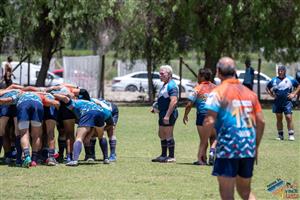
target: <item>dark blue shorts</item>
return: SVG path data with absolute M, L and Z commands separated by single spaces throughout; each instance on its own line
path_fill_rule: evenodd
M 292 109 L 293 105 L 291 101 L 285 101 L 285 102 L 278 104 L 274 103 L 272 109 L 273 113 L 277 113 L 292 114 Z
M 33 121 L 42 122 L 43 120 L 43 116 L 44 112 L 43 105 L 38 102 L 30 100 L 28 100 L 21 103 L 21 104 L 17 106 L 17 118 L 18 122 L 29 121 Z
M 197 113 L 196 120 L 196 125 L 198 126 L 202 126 L 205 118 L 206 117 L 206 113 Z
M 59 121 L 62 120 L 75 119 L 76 117 L 73 112 L 69 109 L 67 108 L 65 103 L 60 102 L 61 104 L 59 108 L 58 115 L 58 119 Z
M 169 124 L 164 124 L 163 119 L 165 115 L 168 112 L 166 111 L 161 111 L 159 114 L 159 126 L 174 126 L 176 121 L 178 117 L 178 112 L 176 108 L 170 116 L 169 120 Z
M 220 158 L 216 158 L 213 169 L 212 175 L 217 176 L 231 177 L 235 177 L 238 175 L 243 178 L 251 178 L 253 175 L 254 161 L 256 160 L 253 158 L 246 158 L 232 159 Z
M 44 105 L 44 120 L 53 120 L 57 121 L 58 111 L 54 106 L 46 107 Z
M 80 117 L 78 124 L 79 127 L 100 127 L 104 126 L 104 115 L 99 111 L 90 111 Z
M 9 117 L 16 117 L 17 115 L 17 110 L 16 105 L 1 105 L 0 108 L 0 117 L 4 117 L 2 116 Z

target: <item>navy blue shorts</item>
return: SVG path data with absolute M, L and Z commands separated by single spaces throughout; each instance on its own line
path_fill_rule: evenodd
M 55 120 L 56 122 L 57 118 L 58 110 L 53 106 L 48 107 L 44 106 L 44 120 Z
M 174 110 L 172 114 L 170 116 L 169 120 L 169 124 L 164 124 L 163 119 L 165 115 L 168 112 L 166 111 L 161 111 L 159 114 L 159 126 L 174 126 L 176 121 L 178 117 L 178 113 L 177 109 L 175 110 Z
M 79 127 L 103 127 L 105 123 L 104 122 L 104 115 L 99 111 L 90 111 L 80 117 L 78 124 Z
M 9 117 L 16 117 L 17 115 L 17 110 L 16 105 L 1 105 L 0 108 L 0 117 L 4 117 L 2 116 Z
M 109 118 L 105 120 L 106 125 L 109 126 L 114 126 L 115 125 L 114 120 L 112 116 L 109 117 Z
M 217 176 L 231 177 L 235 177 L 238 175 L 243 178 L 251 178 L 253 175 L 254 161 L 256 160 L 253 158 L 246 158 L 232 159 L 220 158 L 216 158 L 213 169 L 212 175 Z
M 202 126 L 205 118 L 206 117 L 206 113 L 197 113 L 196 120 L 196 125 L 198 126 Z
M 293 105 L 291 101 L 287 101 L 279 104 L 274 103 L 272 109 L 273 113 L 277 113 L 292 114 L 292 109 Z
M 66 104 L 62 102 L 60 102 L 61 104 L 59 108 L 58 115 L 58 120 L 61 121 L 59 120 L 64 120 L 75 119 L 76 117 L 72 111 L 66 107 Z
M 30 100 L 28 100 L 21 103 L 21 104 L 17 106 L 17 118 L 18 122 L 29 121 L 43 122 L 43 116 L 44 112 L 43 105 L 38 102 Z

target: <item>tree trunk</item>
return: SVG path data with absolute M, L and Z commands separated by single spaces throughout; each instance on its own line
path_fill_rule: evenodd
M 39 87 L 44 87 L 45 85 L 45 79 L 47 78 L 47 74 L 49 67 L 52 56 L 51 50 L 53 49 L 50 47 L 48 48 L 43 49 L 42 56 L 42 63 L 41 68 L 39 72 L 38 77 L 36 82 L 36 86 Z
M 212 80 L 212 82 L 216 74 L 216 65 L 219 59 L 220 59 L 221 53 L 209 52 L 211 51 L 205 50 L 205 63 L 204 68 L 207 68 L 211 70 L 213 74 Z

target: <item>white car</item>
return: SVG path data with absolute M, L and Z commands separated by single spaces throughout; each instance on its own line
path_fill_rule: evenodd
M 114 78 L 112 82 L 112 91 L 129 91 L 133 92 L 138 91 L 148 91 L 148 85 L 147 72 L 145 71 L 139 71 L 141 72 L 136 72 L 128 74 L 123 76 L 117 77 Z M 182 85 L 181 92 L 185 92 L 189 93 L 192 92 L 195 85 L 195 83 L 190 80 L 186 79 L 182 79 Z M 153 79 L 153 84 L 154 86 L 157 90 L 161 88 L 163 84 L 163 82 L 161 82 L 160 77 L 158 72 L 153 72 L 152 75 Z M 179 85 L 180 81 L 178 80 L 180 79 L 178 75 L 173 74 L 172 79 Z
M 35 85 L 41 66 L 30 63 L 30 77 L 29 84 L 28 83 L 28 64 L 27 62 L 23 62 L 20 66 L 18 66 L 13 73 L 12 79 L 13 83 L 20 84 L 20 85 Z M 51 72 L 49 70 L 45 81 L 45 86 L 52 86 L 60 84 L 64 82 L 63 78 L 59 77 Z M 20 62 L 11 62 L 12 68 L 14 69 L 19 63 Z M 4 67 L 6 62 L 2 62 L 2 72 L 4 72 Z
M 260 76 L 260 88 L 261 94 L 266 94 L 266 87 L 269 81 L 271 81 L 271 78 L 263 73 L 261 71 Z M 244 78 L 245 74 L 245 70 L 237 70 L 237 75 L 240 82 L 243 83 Z M 255 71 L 255 76 L 254 80 L 253 91 L 257 93 L 257 83 L 258 73 L 259 72 Z M 220 79 L 217 77 L 216 76 L 214 80 L 217 85 L 221 83 Z

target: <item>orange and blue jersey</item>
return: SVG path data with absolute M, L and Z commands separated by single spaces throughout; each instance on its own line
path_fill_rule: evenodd
M 179 92 L 178 92 L 179 90 L 177 85 L 175 81 L 174 80 L 170 80 L 169 82 L 163 85 L 159 92 L 158 97 L 157 104 L 158 102 L 158 108 L 160 111 L 161 112 L 166 112 L 168 110 L 170 102 L 170 97 L 172 96 L 176 96 L 178 99 Z
M 244 86 L 236 79 L 228 79 L 224 81 L 212 91 L 207 99 L 205 108 L 217 113 L 217 117 L 215 126 L 217 133 L 217 141 L 216 154 L 217 158 L 251 158 L 255 157 L 256 141 L 256 129 L 255 131 L 256 124 L 255 117 L 256 113 L 261 112 L 261 106 L 255 93 Z
M 205 108 L 204 110 L 206 100 L 209 94 L 209 93 L 217 86 L 209 81 L 205 81 L 198 84 L 196 86 L 193 92 L 189 95 L 188 99 L 194 103 L 195 105 L 197 110 L 197 114 L 205 114 L 206 112 Z

